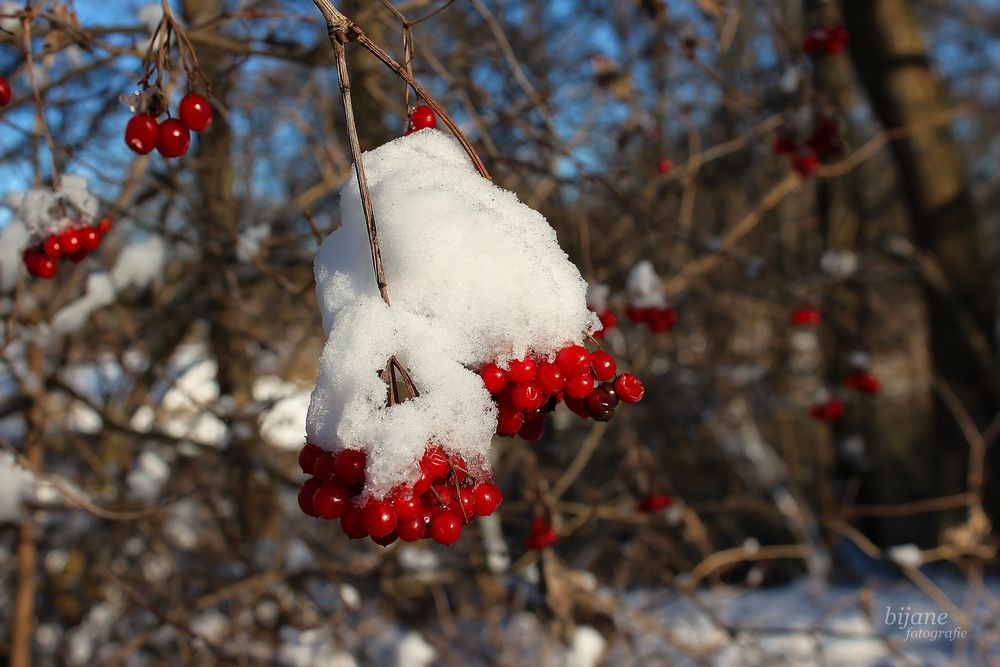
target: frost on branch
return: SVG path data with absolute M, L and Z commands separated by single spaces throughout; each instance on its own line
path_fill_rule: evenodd
M 506 363 L 530 353 L 549 358 L 569 342 L 578 342 L 598 327 L 598 318 L 585 307 L 586 284 L 557 242 L 555 233 L 542 215 L 478 175 L 457 141 L 436 130 L 422 130 L 364 154 L 392 307 L 381 301 L 373 273 L 366 229 L 356 179 L 350 178 L 341 194 L 342 226 L 324 241 L 315 262 L 317 293 L 327 338 L 307 420 L 308 440 L 325 449 L 357 448 L 368 452 L 366 492 L 382 497 L 395 485 L 414 482 L 419 472 L 416 464 L 431 441 L 464 458 L 474 475 L 484 469 L 491 438 L 497 428 L 496 407 L 475 370 L 490 362 Z M 386 408 L 386 384 L 378 375 L 393 354 L 408 368 L 421 395 L 417 398 Z

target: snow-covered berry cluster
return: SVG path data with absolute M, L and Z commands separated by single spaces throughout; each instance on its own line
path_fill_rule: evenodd
M 486 364 L 479 372 L 484 384 L 498 406 L 497 435 L 512 437 L 518 434 L 523 440 L 534 441 L 541 437 L 546 417 L 559 402 L 564 402 L 569 409 L 582 418 L 592 418 L 598 421 L 608 421 L 613 417 L 620 402 L 637 403 L 644 394 L 643 385 L 638 379 L 627 373 L 617 374 L 615 359 L 602 349 L 591 353 L 581 345 L 573 344 L 563 347 L 551 361 L 530 356 L 510 361 L 506 369 L 495 363 Z
M 99 247 L 102 240 L 112 227 L 112 217 L 104 216 L 94 225 L 79 225 L 66 218 L 63 229 L 49 234 L 41 241 L 24 249 L 22 258 L 29 275 L 46 279 L 52 279 L 57 274 L 57 262 L 62 258 L 74 263 L 81 263 L 89 253 L 94 251 Z
M 644 260 L 634 264 L 628 275 L 626 287 L 628 298 L 626 309 L 626 315 L 630 321 L 647 325 L 652 331 L 659 333 L 669 331 L 678 323 L 678 312 L 668 304 L 667 298 L 662 286 L 662 282 L 651 262 Z
M 140 111 L 130 119 L 125 128 L 125 143 L 136 154 L 148 154 L 155 148 L 163 157 L 174 158 L 187 154 L 191 143 L 191 132 L 199 132 L 209 128 L 213 116 L 210 104 L 206 98 L 199 94 L 189 93 L 182 98 L 178 107 L 178 118 L 168 118 L 160 123 L 158 119 L 165 111 L 160 96 L 153 95 Z
M 328 520 L 338 520 L 345 535 L 351 540 L 369 537 L 377 544 L 387 546 L 398 539 L 409 543 L 428 538 L 442 545 L 450 545 L 460 538 L 463 527 L 478 517 L 491 515 L 502 502 L 502 493 L 493 483 L 472 477 L 460 455 L 449 457 L 441 447 L 433 446 L 428 448 L 418 464 L 419 475 L 413 485 L 401 485 L 382 498 L 363 497 L 367 456 L 363 451 L 351 449 L 330 452 L 308 442 L 299 452 L 299 464 L 303 472 L 310 476 L 299 489 L 298 502 L 303 512 L 311 516 Z
M 847 30 L 841 26 L 823 26 L 808 33 L 802 42 L 802 51 L 809 55 L 836 55 L 842 52 L 848 38 Z

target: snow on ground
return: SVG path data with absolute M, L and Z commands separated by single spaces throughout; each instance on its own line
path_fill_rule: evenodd
M 341 193 L 342 226 L 323 242 L 315 262 L 317 294 L 327 338 L 307 425 L 309 441 L 327 449 L 353 448 L 368 451 L 367 491 L 381 496 L 395 485 L 416 479 L 416 463 L 430 441 L 462 455 L 473 470 L 485 464 L 496 422 L 496 407 L 473 370 L 493 360 L 503 363 L 532 351 L 545 357 L 570 342 L 578 342 L 598 325 L 597 317 L 586 309 L 586 283 L 557 242 L 556 235 L 543 216 L 478 174 L 456 140 L 437 130 L 423 130 L 388 143 L 364 155 L 392 308 L 382 303 L 373 274 L 369 242 L 355 178 L 349 178 Z M 421 396 L 386 410 L 386 385 L 377 374 L 394 354 L 411 370 Z

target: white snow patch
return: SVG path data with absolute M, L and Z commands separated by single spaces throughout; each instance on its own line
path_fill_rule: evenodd
M 643 260 L 636 263 L 630 270 L 627 278 L 626 287 L 628 302 L 631 306 L 638 308 L 666 308 L 668 303 L 661 279 L 651 262 L 647 260 Z
M 889 559 L 901 566 L 920 567 L 924 561 L 922 552 L 920 548 L 913 544 L 905 544 L 903 545 L 897 545 L 890 548 L 887 553 Z

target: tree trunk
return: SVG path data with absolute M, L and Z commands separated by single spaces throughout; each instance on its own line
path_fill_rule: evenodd
M 884 128 L 919 127 L 904 139 L 891 143 L 912 223 L 913 235 L 918 252 L 938 266 L 940 279 L 924 281 L 930 332 L 930 352 L 935 375 L 953 389 L 980 429 L 995 416 L 1000 400 L 995 356 L 995 303 L 978 245 L 976 218 L 967 182 L 949 126 L 938 124 L 932 128 L 929 122 L 947 111 L 947 102 L 931 66 L 911 3 L 906 0 L 840 0 L 855 69 Z M 950 412 L 937 401 L 934 459 L 925 463 L 937 472 L 938 487 L 926 491 L 938 495 L 965 489 L 968 446 Z

